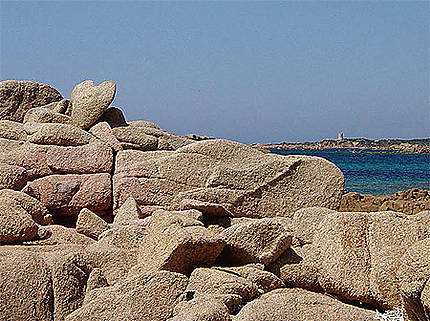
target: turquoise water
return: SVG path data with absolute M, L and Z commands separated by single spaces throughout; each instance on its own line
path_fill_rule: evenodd
M 281 150 L 271 149 L 271 152 L 283 155 L 309 155 L 322 157 L 336 164 L 343 171 L 345 178 L 345 190 L 368 194 L 378 195 L 389 194 L 402 190 L 406 190 L 412 188 L 430 189 L 430 154 L 407 154 L 366 152 L 362 153 L 354 153 L 348 150 L 336 149 L 320 151 L 308 150 Z

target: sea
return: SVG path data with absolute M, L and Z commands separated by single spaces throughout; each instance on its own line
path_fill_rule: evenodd
M 404 191 L 413 188 L 417 188 L 430 190 L 430 154 L 405 154 L 397 153 L 368 151 L 358 152 L 351 150 L 342 149 L 312 150 L 285 150 L 271 149 L 270 152 L 282 155 L 308 155 L 322 157 L 332 162 L 340 168 L 345 177 L 345 190 L 353 192 L 357 192 L 365 194 L 380 195 L 390 194 L 400 191 Z

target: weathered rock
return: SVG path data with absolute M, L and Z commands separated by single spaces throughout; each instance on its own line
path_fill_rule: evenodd
M 292 238 L 291 232 L 287 230 L 278 222 L 271 218 L 266 218 L 240 224 L 236 224 L 226 229 L 222 232 L 222 236 L 226 243 L 226 245 L 221 255 L 221 259 L 231 264 L 261 263 L 267 265 L 277 259 L 286 249 L 290 247 Z
M 82 307 L 66 317 L 66 321 L 91 320 L 95 321 L 102 320 L 144 320 L 163 321 L 169 318 L 172 314 L 174 306 L 184 299 L 181 295 L 185 289 L 187 282 L 187 278 L 181 274 L 164 271 L 161 271 L 150 274 L 142 274 L 131 277 L 111 287 L 106 287 L 90 292 L 91 300 L 86 301 Z
M 110 173 L 113 165 L 113 153 L 111 148 L 102 143 L 94 143 L 75 147 L 51 146 L 46 152 L 47 164 L 54 173 L 76 173 L 80 174 L 103 173 Z
M 3 164 L 0 163 L 0 189 L 7 189 L 20 190 L 27 182 L 29 178 L 27 170 L 22 167 L 13 165 Z
M 81 209 L 86 208 L 98 214 L 105 211 L 109 210 L 111 201 L 111 189 L 110 174 L 104 174 L 72 175 L 53 175 L 37 179 L 27 184 L 23 191 L 39 200 L 42 204 L 46 206 L 54 216 L 77 216 Z
M 49 103 L 62 100 L 63 98 L 57 90 L 47 85 L 38 83 L 31 81 L 25 81 L 8 80 L 0 82 L 0 120 L 10 120 L 20 122 L 22 122 L 27 111 L 33 108 L 43 106 Z
M 71 114 L 72 124 L 83 129 L 88 129 L 103 115 L 113 100 L 116 92 L 116 84 L 112 81 L 105 81 L 97 86 L 94 86 L 94 82 L 90 80 L 87 80 L 75 86 L 71 94 L 72 111 Z
M 94 289 L 109 286 L 107 281 L 102 272 L 99 268 L 94 268 L 91 272 L 88 278 L 87 283 L 86 290 L 86 294 L 88 294 Z
M 299 240 L 300 244 L 307 244 L 312 242 L 313 234 L 318 230 L 318 226 L 325 217 L 330 214 L 334 213 L 336 211 L 325 208 L 313 207 L 301 209 L 295 212 L 293 216 L 293 223 L 292 227 L 294 231 L 293 233 L 295 238 Z
M 319 266 L 318 258 L 315 254 L 315 249 L 310 245 L 305 245 L 301 247 L 288 248 L 279 258 L 268 266 L 267 270 L 280 277 L 284 282 L 287 287 L 295 287 L 302 288 L 318 292 L 322 292 L 323 290 L 318 282 L 318 264 Z
M 173 314 L 175 316 L 167 320 L 169 321 L 231 321 L 228 308 L 221 299 L 215 296 L 211 295 L 202 295 L 189 301 L 183 301 L 178 304 L 175 308 Z
M 15 202 L 8 200 L 0 199 L 0 243 L 15 243 L 33 239 L 36 237 L 38 228 L 37 224 L 33 220 L 31 216 L 22 207 L 18 206 Z
M 273 273 L 264 270 L 264 265 L 260 264 L 249 264 L 244 266 L 232 267 L 224 267 L 219 269 L 221 270 L 230 271 L 238 274 L 242 277 L 246 279 L 257 286 L 260 293 L 264 293 L 269 292 L 278 288 L 286 287 L 283 281 Z
M 140 247 L 146 245 L 142 242 L 147 234 L 146 225 L 138 225 L 134 224 L 132 225 L 113 225 L 112 228 L 101 234 L 99 238 L 99 244 L 111 247 L 115 247 L 123 250 L 137 257 L 138 256 Z
M 77 232 L 75 228 L 70 228 L 60 225 L 50 225 L 46 226 L 40 226 L 37 233 L 37 240 L 27 241 L 23 242 L 24 245 L 62 245 L 76 245 L 83 248 L 95 242 L 93 239 L 86 236 Z
M 255 321 L 278 320 L 293 321 L 297 320 L 310 321 L 324 321 L 328 320 L 351 321 L 359 320 L 366 321 L 374 320 L 375 312 L 348 305 L 321 294 L 309 292 L 301 289 L 278 289 L 263 295 L 259 298 L 245 305 L 234 319 L 234 321 Z
M 223 300 L 223 302 L 229 305 L 229 301 L 236 301 L 229 307 L 232 311 L 236 306 L 245 301 L 249 301 L 258 295 L 258 289 L 256 285 L 236 273 L 227 270 L 204 268 L 196 268 L 191 274 L 189 282 L 186 291 L 196 297 L 203 295 L 213 295 L 218 297 Z
M 153 213 L 147 227 L 148 234 L 144 236 L 138 259 L 138 263 L 147 271 L 159 270 L 159 269 L 188 274 L 196 267 L 203 266 L 211 266 L 222 250 L 224 243 L 220 237 L 204 228 L 203 223 L 201 222 L 180 214 L 160 210 Z
M 131 222 L 140 218 L 143 218 L 136 202 L 133 197 L 129 197 L 121 206 L 116 213 L 113 223 L 115 225 L 129 225 Z
M 144 133 L 141 127 L 135 126 L 128 126 L 124 127 L 117 127 L 112 129 L 113 134 L 120 142 L 134 144 L 137 149 L 144 151 L 152 151 L 157 149 L 158 140 L 156 137 L 148 135 Z
M 112 132 L 111 128 L 107 122 L 100 122 L 90 128 L 89 132 L 102 141 L 115 151 L 117 152 L 123 150 L 121 144 L 112 133 Z
M 25 131 L 22 123 L 8 120 L 0 120 L 0 138 L 2 138 L 12 140 L 24 141 L 27 139 L 27 135 Z
M 126 121 L 123 113 L 119 108 L 115 107 L 109 107 L 103 114 L 99 119 L 99 122 L 107 122 L 111 128 L 113 128 L 123 126 L 127 126 L 127 122 Z
M 67 124 L 53 123 L 48 123 L 44 124 L 38 124 L 38 130 L 32 134 L 28 137 L 28 141 L 33 143 L 40 144 L 52 145 L 69 146 L 78 146 L 87 144 L 94 140 L 93 136 L 87 132 L 76 127 Z
M 173 152 L 155 152 L 149 155 L 130 158 L 126 151 L 118 153 L 114 182 L 115 209 L 130 196 L 134 196 L 138 204 L 150 204 L 167 206 L 171 209 L 177 209 L 184 198 L 219 204 L 237 216 L 259 217 L 274 216 L 291 216 L 296 209 L 309 206 L 323 206 L 334 209 L 338 207 L 343 188 L 343 175 L 337 167 L 325 160 L 313 157 L 271 155 L 262 153 L 248 146 L 223 140 L 208 140 L 190 144 Z M 316 179 L 320 184 L 313 184 Z
M 24 193 L 19 191 L 15 191 L 7 189 L 2 189 L 4 190 L 0 190 L 0 200 L 6 201 L 9 203 L 13 203 L 18 206 L 24 209 L 32 218 L 35 222 L 41 225 L 46 225 L 52 223 L 52 217 L 45 206 L 40 202 L 36 199 Z
M 156 129 L 160 129 L 157 125 L 149 121 L 141 120 L 137 120 L 139 121 L 132 121 L 128 123 L 129 126 L 140 127 L 144 127 Z
M 72 261 L 79 267 L 88 274 L 97 267 L 105 277 L 109 285 L 113 285 L 127 277 L 131 269 L 135 266 L 137 262 L 135 253 L 131 253 L 115 246 L 112 242 L 95 242 L 80 251 L 73 254 Z
M 407 191 L 399 191 L 390 195 L 371 195 L 352 192 L 343 195 L 341 202 L 340 211 L 345 212 L 351 211 L 354 212 L 368 212 L 387 211 L 391 210 L 408 214 L 415 214 L 425 210 L 430 210 L 430 192 L 426 190 L 414 188 Z
M 30 122 L 39 123 L 54 123 L 71 124 L 72 122 L 70 116 L 54 112 L 53 110 L 43 107 L 38 107 L 30 110 L 26 113 L 23 122 L 26 123 Z
M 403 305 L 411 320 L 415 320 L 417 321 L 430 319 L 428 293 L 428 287 L 430 276 L 430 238 L 428 238 L 414 244 L 414 245 L 407 250 L 401 259 L 400 265 L 397 271 L 397 276 L 403 301 Z
M 53 295 L 50 272 L 44 261 L 36 254 L 13 247 L 1 246 L 0 251 L 0 320 L 14 321 L 31 320 L 49 321 L 53 320 L 53 308 L 52 310 Z
M 77 219 L 76 228 L 77 232 L 83 234 L 96 240 L 97 240 L 102 233 L 109 229 L 108 223 L 91 211 L 85 208 L 80 211 Z
M 46 155 L 47 150 L 49 146 L 45 146 L 27 143 L 20 145 L 16 146 L 10 149 L 6 149 L 3 153 L 0 153 L 0 163 L 5 164 L 18 166 L 23 168 L 27 171 L 28 177 L 30 180 L 35 178 L 52 174 L 52 171 L 47 164 Z
M 287 251 L 268 269 L 283 279 L 287 286 L 299 286 L 334 294 L 346 300 L 364 302 L 383 309 L 391 309 L 402 305 L 399 281 L 396 274 L 400 261 L 406 250 L 416 242 L 428 237 L 430 230 L 430 216 L 424 212 L 410 216 L 394 212 L 356 213 L 345 212 L 328 214 L 319 224 L 310 244 Z
M 182 210 L 186 210 L 195 209 L 200 211 L 209 216 L 223 217 L 224 216 L 233 216 L 232 213 L 225 208 L 221 205 L 208 202 L 204 202 L 196 200 L 189 199 L 185 199 L 181 201 L 180 205 L 180 209 Z

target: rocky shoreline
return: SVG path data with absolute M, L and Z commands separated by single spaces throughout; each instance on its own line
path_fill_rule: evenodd
M 249 321 L 288 320 L 320 321 L 327 320 L 374 320 L 377 312 L 400 311 L 406 320 L 421 321 L 430 318 L 430 216 L 430 212 L 418 207 L 410 213 L 400 213 L 401 207 L 380 209 L 368 214 L 366 197 L 344 195 L 344 178 L 340 169 L 325 159 L 307 156 L 283 156 L 265 153 L 240 143 L 194 135 L 184 137 L 170 133 L 147 121 L 127 122 L 121 110 L 111 105 L 116 93 L 116 84 L 109 80 L 97 86 L 88 80 L 76 85 L 68 100 L 50 86 L 29 81 L 0 81 L 0 289 L 0 320 L 80 321 L 87 320 Z M 428 198 L 413 190 L 411 195 Z
M 261 150 L 268 150 L 272 149 L 285 150 L 326 150 L 339 149 L 347 150 L 358 153 L 368 152 L 391 153 L 430 154 L 430 138 L 424 139 L 401 140 L 397 139 L 371 140 L 364 138 L 357 138 L 355 139 L 329 140 L 327 139 L 316 142 L 292 143 L 269 144 L 255 143 L 252 146 Z

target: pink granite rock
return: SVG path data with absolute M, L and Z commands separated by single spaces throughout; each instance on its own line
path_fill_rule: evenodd
M 71 175 L 52 175 L 37 179 L 27 184 L 23 191 L 39 200 L 44 205 L 49 209 L 54 216 L 77 216 L 81 209 L 86 208 L 92 211 L 101 212 L 109 210 L 111 202 L 111 186 L 110 175 L 106 173 L 101 174 Z

